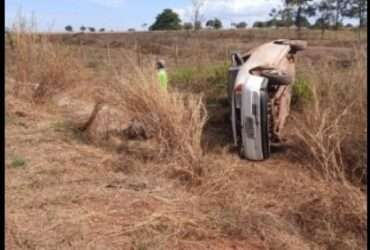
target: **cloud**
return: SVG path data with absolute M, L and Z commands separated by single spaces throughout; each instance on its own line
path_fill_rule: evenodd
M 184 22 L 189 21 L 191 20 L 191 16 L 192 10 L 191 6 L 188 6 L 184 8 L 174 8 L 173 11 L 177 13 L 182 21 Z
M 281 0 L 255 0 L 251 1 L 245 0 L 207 0 L 205 6 L 201 10 L 201 14 L 203 21 L 212 18 L 216 17 L 222 20 L 227 27 L 230 22 L 236 22 L 245 21 L 249 24 L 251 24 L 255 21 L 260 20 L 265 20 L 269 18 L 269 13 L 272 8 L 280 7 L 281 3 Z M 182 9 L 174 9 L 180 16 L 183 21 L 188 21 L 192 19 L 192 8 L 190 4 Z

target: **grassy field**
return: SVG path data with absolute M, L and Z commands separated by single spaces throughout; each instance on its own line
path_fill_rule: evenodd
M 243 52 L 270 39 L 298 37 L 294 30 L 266 30 L 183 32 L 161 32 L 90 34 L 57 34 L 41 35 L 21 29 L 12 31 L 6 38 L 6 224 L 6 249 L 282 249 L 364 249 L 367 243 L 367 157 L 366 153 L 367 81 L 367 34 L 350 31 L 328 32 L 322 37 L 319 31 L 304 30 L 299 38 L 308 40 L 308 48 L 297 56 L 297 80 L 294 86 L 292 112 L 286 131 L 288 142 L 284 147 L 274 148 L 271 159 L 263 162 L 252 162 L 241 159 L 232 144 L 231 130 L 228 119 L 226 84 L 230 51 L 237 50 Z M 91 130 L 77 129 L 66 122 L 66 115 L 55 106 L 54 97 L 65 94 L 84 102 L 77 108 L 88 108 L 88 104 L 94 102 L 116 108 L 122 119 L 136 118 L 154 131 L 150 140 L 125 140 L 116 147 L 105 137 L 95 141 Z M 156 86 L 154 63 L 159 57 L 166 60 L 170 77 L 170 91 L 164 95 Z

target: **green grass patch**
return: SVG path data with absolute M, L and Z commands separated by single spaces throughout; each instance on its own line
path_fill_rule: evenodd
M 12 159 L 11 165 L 13 168 L 17 168 L 24 167 L 26 164 L 26 162 L 24 158 L 18 155 L 16 155 L 15 157 L 14 155 L 13 161 Z
M 170 85 L 176 88 L 183 90 L 188 90 L 195 93 L 204 93 L 207 99 L 211 98 L 216 98 L 227 94 L 227 76 L 229 65 L 226 63 L 208 65 L 201 67 L 184 67 L 178 68 L 169 73 Z
M 185 85 L 191 84 L 199 78 L 200 72 L 198 69 L 191 67 L 185 67 L 183 68 L 177 68 L 176 70 L 172 71 L 169 72 L 170 84 L 175 85 L 182 85 L 187 84 Z
M 299 75 L 296 80 L 292 88 L 292 107 L 299 108 L 301 108 L 312 101 L 313 97 L 312 89 L 311 89 L 309 81 L 304 78 L 303 76 Z

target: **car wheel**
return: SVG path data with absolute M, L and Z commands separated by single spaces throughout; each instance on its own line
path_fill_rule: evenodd
M 262 70 L 260 74 L 265 77 L 269 79 L 269 83 L 271 84 L 286 85 L 290 84 L 293 80 L 291 76 L 284 72 L 274 69 L 269 69 L 267 70 Z

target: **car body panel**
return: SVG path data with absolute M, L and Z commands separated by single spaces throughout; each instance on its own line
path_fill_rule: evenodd
M 263 117 L 265 123 L 269 122 L 265 116 L 261 116 L 263 109 L 266 113 L 266 107 L 262 107 L 262 100 L 266 101 L 269 97 L 267 90 L 267 84 L 276 84 L 279 79 L 281 85 L 288 85 L 294 82 L 295 70 L 295 66 L 294 55 L 296 51 L 301 50 L 307 45 L 304 41 L 297 41 L 282 39 L 263 44 L 260 46 L 251 50 L 242 56 L 236 53 L 232 55 L 232 60 L 233 64 L 229 71 L 229 78 L 228 95 L 231 106 L 231 119 L 233 134 L 234 145 L 240 145 L 242 148 L 242 154 L 247 158 L 253 160 L 263 160 L 269 153 L 269 147 L 267 150 L 263 140 L 270 140 L 266 137 L 266 123 L 262 128 L 261 123 L 261 117 Z M 267 71 L 271 70 L 269 78 L 263 74 Z M 271 78 L 271 73 L 274 75 L 277 71 L 278 77 Z M 275 96 L 270 100 L 273 104 Z M 279 77 L 281 74 L 289 77 Z M 242 58 L 242 62 L 239 62 L 240 58 Z M 282 86 L 279 88 L 286 88 Z M 234 91 L 238 89 L 237 93 Z
M 247 82 L 249 82 L 242 88 L 241 108 L 240 110 L 241 124 L 242 152 L 243 156 L 251 160 L 263 160 L 265 157 L 263 148 L 266 138 L 263 134 L 262 120 L 262 116 L 267 114 L 262 114 L 263 110 L 261 99 L 262 93 L 267 91 L 267 87 L 268 81 L 267 79 L 259 76 L 249 75 Z

